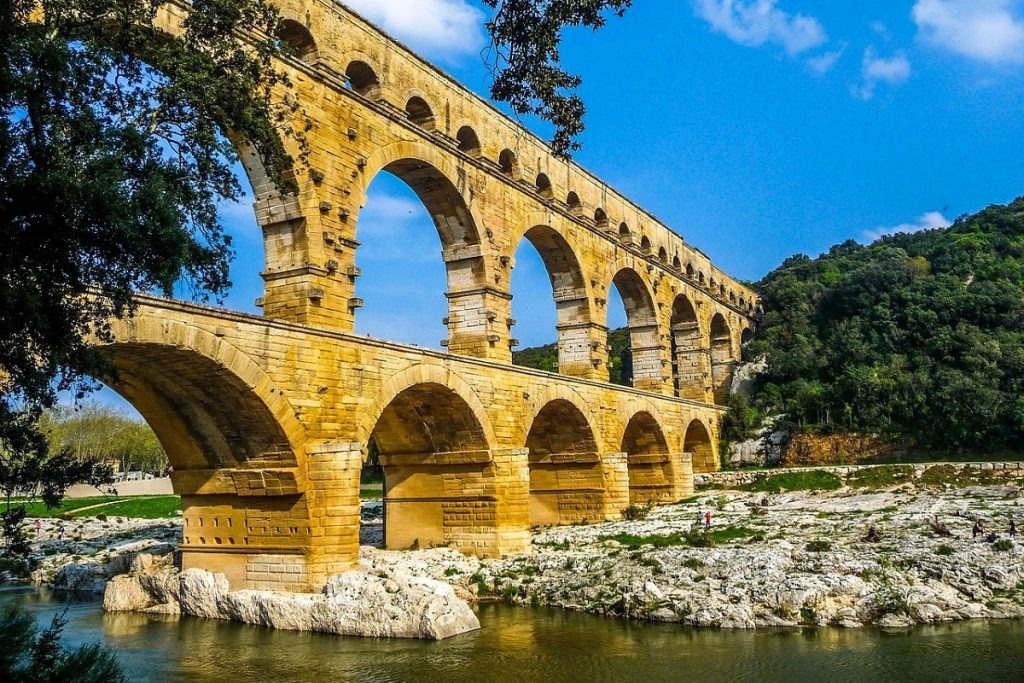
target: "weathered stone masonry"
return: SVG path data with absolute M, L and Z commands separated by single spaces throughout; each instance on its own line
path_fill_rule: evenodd
M 281 37 L 298 51 L 286 64 L 311 127 L 306 164 L 294 170 L 300 192 L 286 197 L 268 183 L 257 158 L 244 151 L 266 251 L 264 318 L 145 297 L 134 320 L 115 326 L 115 342 L 105 347 L 120 373 L 110 382 L 145 415 L 169 453 L 185 511 L 184 563 L 226 572 L 232 585 L 309 591 L 356 562 L 358 546 L 360 468 L 372 439 L 385 467 L 386 540 L 390 548 L 447 544 L 485 556 L 527 549 L 529 526 L 615 519 L 629 503 L 676 501 L 692 490 L 692 472 L 715 470 L 718 419 L 741 343 L 752 329 L 756 296 L 712 265 L 702 253 L 582 169 L 551 157 L 546 147 L 479 98 L 338 3 L 281 1 L 288 23 Z M 400 177 L 415 191 L 435 220 L 448 273 L 447 354 L 351 335 L 358 310 L 358 220 L 370 182 L 382 170 Z M 558 316 L 559 375 L 512 367 L 511 275 L 516 249 L 523 238 L 535 245 L 549 270 Z M 608 384 L 607 296 L 614 285 L 626 304 L 634 367 L 634 389 Z M 169 3 L 160 18 L 162 28 L 174 33 L 185 9 Z

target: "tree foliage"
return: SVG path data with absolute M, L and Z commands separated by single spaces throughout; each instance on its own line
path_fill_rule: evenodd
M 67 451 L 76 458 L 109 464 L 116 463 L 120 472 L 139 470 L 159 475 L 168 468 L 168 458 L 151 427 L 144 421 L 131 417 L 124 411 L 92 401 L 87 401 L 75 406 L 61 405 L 47 411 L 43 414 L 40 425 L 47 438 L 51 452 Z
M 516 114 L 533 114 L 555 126 L 551 146 L 556 155 L 566 157 L 579 148 L 578 137 L 584 129 L 585 105 L 576 92 L 582 82 L 579 76 L 570 73 L 561 65 L 560 46 L 563 30 L 567 27 L 586 27 L 597 30 L 604 26 L 609 13 L 622 16 L 633 0 L 482 0 L 497 12 L 487 26 L 495 48 L 496 71 L 491 88 L 492 98 L 508 103 Z
M 768 370 L 759 385 L 755 403 L 770 413 L 784 413 L 804 425 L 907 436 L 925 449 L 1024 449 L 1024 198 L 1006 206 L 992 206 L 975 215 L 958 219 L 951 228 L 888 236 L 866 247 L 851 241 L 836 246 L 816 260 L 800 255 L 789 258 L 757 285 L 765 311 L 761 326 L 746 351 L 751 357 L 767 356 Z
M 238 158 L 234 144 L 250 145 L 262 159 L 270 178 L 286 191 L 294 186 L 288 175 L 291 162 L 279 134 L 291 134 L 301 141 L 301 130 L 292 130 L 296 104 L 286 95 L 288 80 L 272 66 L 283 49 L 277 38 L 280 22 L 277 11 L 264 0 L 193 0 L 179 37 L 157 36 L 153 24 L 163 0 L 9 0 L 0 5 L 0 431 L 2 471 L 31 479 L 42 467 L 68 471 L 62 454 L 48 456 L 46 439 L 35 423 L 43 410 L 54 405 L 59 391 L 85 392 L 91 385 L 89 377 L 108 377 L 114 372 L 87 342 L 90 336 L 109 338 L 109 320 L 130 314 L 132 293 L 141 290 L 170 294 L 176 282 L 186 280 L 199 297 L 220 296 L 227 290 L 231 243 L 217 219 L 217 202 L 238 198 L 242 191 L 233 170 Z
M 630 345 L 630 335 L 628 326 L 608 331 L 609 358 L 611 365 L 609 372 L 609 381 L 620 386 L 632 386 L 632 355 Z M 551 372 L 558 372 L 558 355 L 557 342 L 545 345 L 525 348 L 513 353 L 513 363 L 520 366 Z
M 12 601 L 6 601 L 0 608 L 0 678 L 10 683 L 120 683 L 128 680 L 122 672 L 120 666 L 112 653 L 98 644 L 86 645 L 74 650 L 66 649 L 60 641 L 65 622 L 61 615 L 56 615 L 49 628 L 40 633 L 33 617 Z

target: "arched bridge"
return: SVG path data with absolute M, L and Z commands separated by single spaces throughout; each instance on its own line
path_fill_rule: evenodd
M 448 545 L 485 556 L 525 550 L 530 526 L 614 519 L 631 502 L 672 502 L 692 492 L 692 472 L 716 469 L 718 422 L 740 347 L 752 330 L 757 298 L 668 228 L 580 167 L 551 157 L 546 146 L 478 97 L 349 10 L 334 2 L 283 0 L 284 39 L 296 49 L 285 64 L 311 127 L 297 195 L 283 195 L 267 182 L 256 157 L 243 151 L 265 240 L 263 317 L 143 296 L 133 319 L 115 324 L 114 342 L 102 347 L 119 371 L 111 383 L 149 420 L 172 460 L 174 489 L 183 496 L 185 564 L 226 572 L 232 586 L 308 590 L 355 564 L 358 552 L 360 469 L 372 441 L 385 471 L 385 528 L 388 547 Z M 351 334 L 359 308 L 358 225 L 370 181 L 380 172 L 391 172 L 415 190 L 435 222 L 448 275 L 447 352 L 442 353 Z M 534 244 L 548 269 L 558 316 L 558 374 L 512 366 L 511 271 L 522 239 Z M 625 303 L 633 358 L 633 388 L 608 384 L 607 298 L 614 286 Z M 186 8 L 168 3 L 159 18 L 163 29 L 174 33 Z

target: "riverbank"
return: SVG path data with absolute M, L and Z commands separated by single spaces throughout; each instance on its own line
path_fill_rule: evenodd
M 363 569 L 396 571 L 447 581 L 465 598 L 506 600 L 515 604 L 556 607 L 619 617 L 727 628 L 816 625 L 904 627 L 914 624 L 981 618 L 1001 619 L 1024 616 L 1024 545 L 1006 536 L 1009 518 L 1024 519 L 1023 480 L 1014 474 L 945 469 L 914 477 L 897 468 L 875 468 L 843 484 L 826 473 L 812 477 L 769 474 L 744 488 L 707 490 L 683 502 L 646 511 L 645 519 L 549 529 L 534 534 L 532 554 L 496 560 L 479 560 L 446 548 L 390 552 L 364 545 L 361 554 Z M 177 521 L 123 522 L 107 519 L 107 528 L 86 520 L 74 532 L 79 538 L 57 542 L 45 526 L 38 544 L 44 555 L 35 580 L 60 584 L 83 575 L 92 577 L 78 585 L 96 587 L 98 576 L 122 563 L 117 558 L 137 551 L 139 543 L 170 543 L 180 531 Z M 379 541 L 380 502 L 364 505 L 364 543 Z M 996 543 L 972 538 L 975 520 L 998 535 Z M 710 534 L 694 528 L 708 511 L 713 516 Z M 785 484 L 810 490 L 778 490 L 780 475 Z M 63 569 L 68 561 L 94 570 Z

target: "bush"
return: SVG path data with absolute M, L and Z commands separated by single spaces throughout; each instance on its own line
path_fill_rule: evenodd
M 628 521 L 638 521 L 646 519 L 654 507 L 653 501 L 649 501 L 643 505 L 631 504 L 622 510 L 623 518 Z
M 810 552 L 826 552 L 831 550 L 832 546 L 831 542 L 823 540 L 814 540 L 806 543 L 805 549 Z
M 936 554 L 942 556 L 950 556 L 955 553 L 955 549 L 951 546 L 947 544 L 940 544 L 936 550 Z
M 1001 539 L 996 541 L 993 545 L 994 550 L 1002 552 L 1007 552 L 1013 550 L 1013 542 L 1008 539 Z

